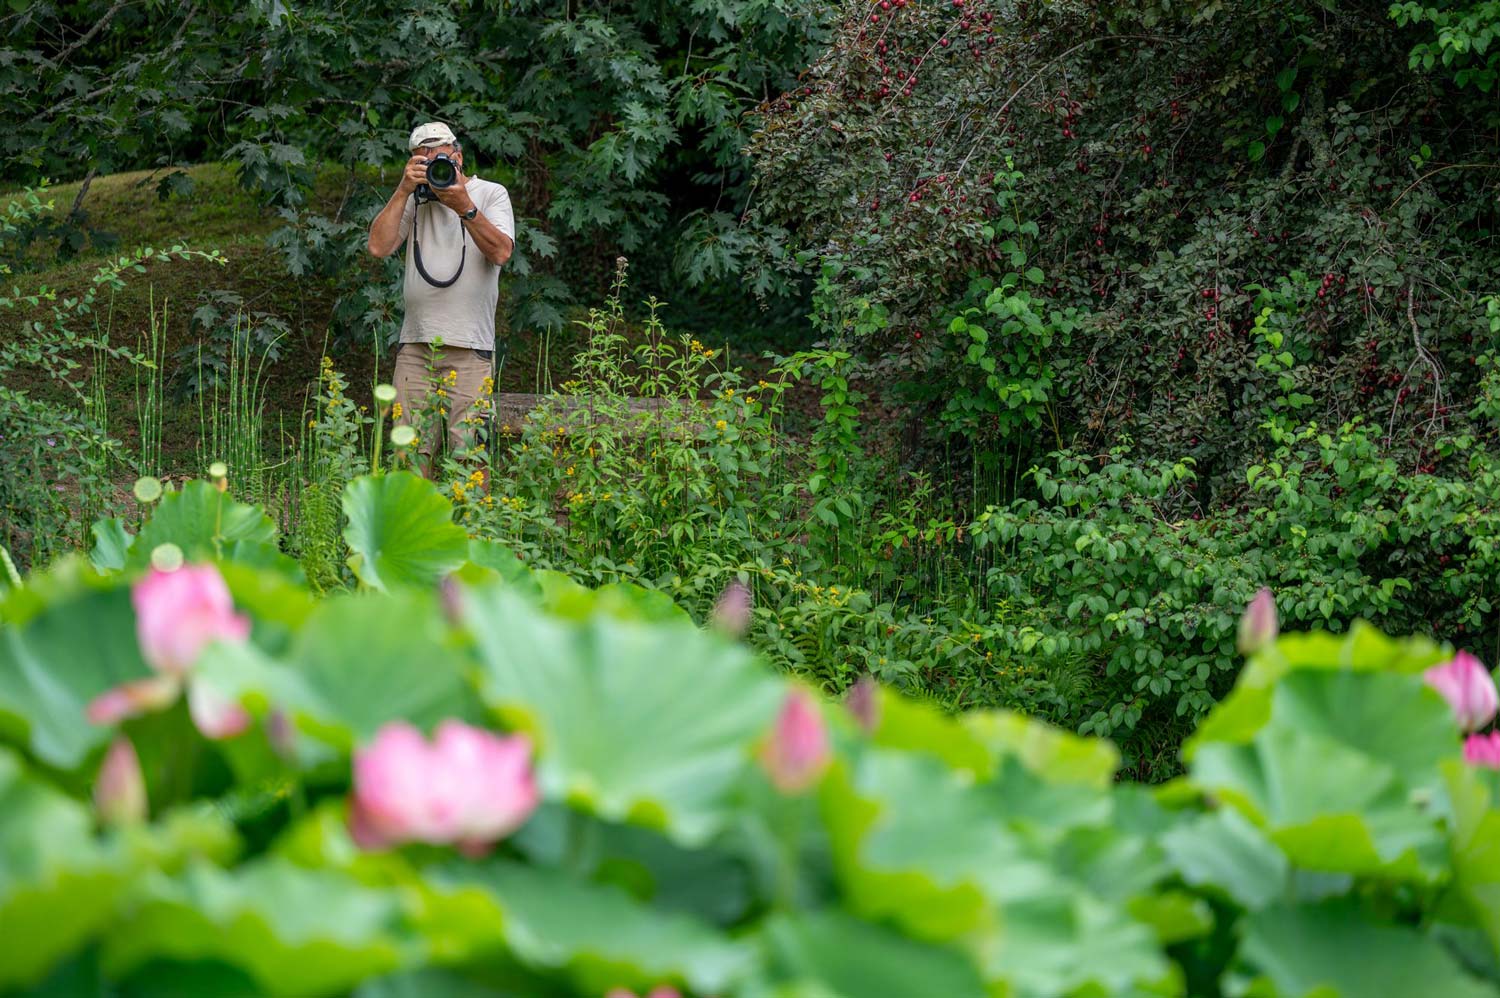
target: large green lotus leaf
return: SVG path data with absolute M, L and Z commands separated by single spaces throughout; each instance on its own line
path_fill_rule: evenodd
M 951 768 L 968 772 L 981 779 L 988 778 L 994 771 L 995 755 L 990 743 L 971 726 L 939 710 L 931 704 L 903 696 L 883 686 L 873 688 L 875 724 L 871 737 L 872 744 L 890 749 L 934 755 Z
M 755 950 L 688 916 L 660 911 L 639 902 L 618 887 L 581 881 L 560 871 L 497 861 L 479 865 L 457 864 L 429 874 L 429 881 L 439 893 L 464 892 L 472 903 L 477 892 L 487 903 L 489 918 L 480 917 L 481 908 L 471 907 L 475 922 L 490 924 L 507 949 L 529 967 L 566 972 L 579 994 L 601 994 L 613 987 L 628 987 L 643 993 L 655 984 L 672 982 L 700 993 L 732 993 L 750 971 Z
M 1088 994 L 1115 995 L 1128 991 L 1134 983 L 1167 980 L 1172 972 L 1151 928 L 1122 914 L 1120 909 L 1079 892 L 1005 905 L 1003 925 L 994 942 L 984 948 L 984 976 L 990 981 L 1004 981 L 1018 998 L 1049 998 L 1057 995 Z
M 543 995 L 532 989 L 518 990 L 481 983 L 451 971 L 429 967 L 424 967 L 365 982 L 353 994 L 352 998 L 550 998 L 552 991 Z
M 479 538 L 471 538 L 469 542 L 467 562 L 456 571 L 455 576 L 466 585 L 475 586 L 485 585 L 499 579 L 519 590 L 535 597 L 541 597 L 541 586 L 536 577 L 536 573 L 519 558 L 514 550 L 495 541 Z
M 18 757 L 0 748 L 0 991 L 36 983 L 58 962 L 100 930 L 113 914 L 118 897 L 128 881 L 127 866 L 97 844 L 92 833 L 92 816 L 84 806 L 27 773 Z
M 124 570 L 129 551 L 135 540 L 134 535 L 128 532 L 121 518 L 110 518 L 97 521 L 91 526 L 90 533 L 94 540 L 89 553 L 91 563 L 101 572 Z
M 550 616 L 502 585 L 465 591 L 462 612 L 483 660 L 481 683 L 483 698 L 514 725 L 532 733 L 538 743 L 540 783 L 548 798 L 568 800 L 603 817 L 662 828 L 683 844 L 698 845 L 727 823 L 735 807 L 735 791 L 751 763 L 754 744 L 771 729 L 786 688 L 742 647 L 687 624 L 638 623 L 601 614 L 579 622 Z
M 246 971 L 268 994 L 305 997 L 340 993 L 364 979 L 398 969 L 415 956 L 420 942 L 408 932 L 396 892 L 364 886 L 333 871 L 300 868 L 278 858 L 258 860 L 231 872 L 202 863 L 191 863 L 178 878 L 152 873 L 140 884 L 130 917 L 117 924 L 105 942 L 104 964 L 111 976 L 123 976 L 153 960 L 220 961 Z
M 1449 710 L 1415 675 L 1346 671 L 1299 671 L 1286 676 L 1272 692 L 1269 718 L 1249 743 L 1201 742 L 1191 767 L 1192 780 L 1203 790 L 1244 811 L 1296 865 L 1308 870 L 1431 880 L 1446 872 L 1445 846 L 1433 808 L 1442 800 L 1439 763 L 1455 754 L 1456 739 Z
M 779 915 L 767 920 L 763 934 L 778 977 L 788 985 L 774 993 L 823 998 L 875 998 L 879 996 L 928 996 L 946 998 L 979 998 L 988 994 L 977 968 L 960 951 L 923 943 L 880 926 L 832 910 L 800 916 Z
M 330 598 L 318 603 L 294 637 L 284 659 L 273 659 L 251 645 L 213 645 L 200 657 L 196 681 L 210 683 L 225 695 L 244 702 L 259 713 L 275 707 L 288 712 L 302 729 L 343 748 L 371 738 L 383 724 L 402 719 L 428 730 L 446 717 L 474 720 L 479 711 L 465 672 L 473 667 L 445 627 L 434 596 L 407 591 L 398 596 L 379 593 L 352 594 Z
M 1231 992 L 1269 998 L 1495 998 L 1496 989 L 1469 976 L 1440 944 L 1411 927 L 1378 923 L 1351 901 L 1339 900 L 1312 905 L 1275 905 L 1251 914 L 1243 922 L 1239 956 L 1249 988 Z
M 125 566 L 131 570 L 147 567 L 154 548 L 165 543 L 177 544 L 188 560 L 213 560 L 229 556 L 231 547 L 238 542 L 244 543 L 247 551 L 257 545 L 275 545 L 276 526 L 263 509 L 236 501 L 229 494 L 219 492 L 210 482 L 196 480 L 185 483 L 181 491 L 168 491 L 163 497 L 129 549 Z
M 863 918 L 892 922 L 916 937 L 935 941 L 964 940 L 983 954 L 988 979 L 1031 993 L 1049 973 L 1058 979 L 1057 995 L 1088 982 L 1116 990 L 1135 980 L 1154 980 L 1168 973 L 1151 929 L 1129 916 L 1126 905 L 1167 873 L 1160 852 L 1144 835 L 1120 829 L 1110 790 L 1077 783 L 1048 783 L 1013 756 L 1003 759 L 994 780 L 983 784 L 929 756 L 874 748 L 858 754 L 824 783 L 822 801 L 836 870 L 847 904 Z M 1115 953 L 1108 963 L 1087 958 L 1095 946 Z M 1013 930 L 1022 938 L 1025 958 L 1011 944 Z M 999 949 L 1008 954 L 1004 961 L 990 958 Z M 1066 964 L 1071 976 L 1057 976 Z
M 250 615 L 254 623 L 254 639 L 259 646 L 276 653 L 284 650 L 292 634 L 300 629 L 319 604 L 318 599 L 301 583 L 280 572 L 270 571 L 240 563 L 221 562 L 219 567 L 237 609 Z
M 15 730 L 40 760 L 64 769 L 76 768 L 89 753 L 108 740 L 112 729 L 90 724 L 84 712 L 91 699 L 120 684 L 151 673 L 140 654 L 128 588 L 121 586 L 106 590 L 85 584 L 66 597 L 48 601 L 22 626 L 0 627 L 0 730 Z
M 452 521 L 453 508 L 433 483 L 410 472 L 401 471 L 378 475 L 366 475 L 350 481 L 345 487 L 342 503 L 347 523 L 343 533 L 351 552 L 348 563 L 362 583 L 373 589 L 386 590 L 403 586 L 429 586 L 464 563 L 469 551 L 469 540 L 463 529 Z
M 649 589 L 630 583 L 611 583 L 595 588 L 584 586 L 563 573 L 555 571 L 540 571 L 533 574 L 541 590 L 541 605 L 550 613 L 573 620 L 584 620 L 598 614 L 606 614 L 623 620 L 655 622 L 691 622 L 691 616 L 664 591 Z
M 1192 814 L 1160 837 L 1160 841 L 1168 861 L 1187 884 L 1203 890 L 1221 892 L 1246 909 L 1256 910 L 1283 895 L 1286 889 L 1289 866 L 1286 856 L 1253 824 L 1236 809 L 1221 808 L 1210 814 Z
M 1455 759 L 1444 764 L 1445 780 L 1454 812 L 1451 847 L 1454 887 L 1466 901 L 1473 919 L 1483 929 L 1495 954 L 1500 955 L 1500 773 L 1467 765 Z
M 1270 718 L 1272 692 L 1284 678 L 1302 670 L 1319 672 L 1336 671 L 1362 673 L 1383 672 L 1415 675 L 1451 654 L 1427 638 L 1392 639 L 1364 621 L 1355 621 L 1348 634 L 1336 635 L 1320 631 L 1287 635 L 1252 657 L 1241 672 L 1232 692 L 1218 704 L 1184 746 L 1184 758 L 1191 761 L 1199 746 L 1211 742 L 1248 743 Z
M 1102 789 L 1111 786 L 1119 763 L 1119 753 L 1113 744 L 1105 739 L 1083 737 L 1011 711 L 978 711 L 966 714 L 961 719 L 962 726 L 975 733 L 996 755 L 1016 757 L 1031 771 L 1053 784 L 1074 784 Z

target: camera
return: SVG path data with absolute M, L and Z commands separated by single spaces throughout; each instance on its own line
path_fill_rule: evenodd
M 418 185 L 415 192 L 418 204 L 437 199 L 432 189 L 446 189 L 456 182 L 458 175 L 458 165 L 445 153 L 440 153 L 427 162 L 427 183 Z

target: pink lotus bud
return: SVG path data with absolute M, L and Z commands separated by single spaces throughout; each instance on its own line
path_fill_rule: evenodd
M 873 733 L 879 724 L 879 712 L 878 685 L 872 676 L 865 674 L 847 691 L 844 701 L 846 708 L 863 730 L 868 734 Z
M 1238 636 L 1238 649 L 1241 655 L 1250 655 L 1275 640 L 1279 632 L 1279 626 L 1274 598 L 1270 590 L 1262 587 L 1248 606 L 1240 621 Z
M 276 753 L 284 759 L 293 759 L 296 753 L 296 732 L 290 717 L 282 709 L 272 709 L 265 719 L 265 730 L 268 741 Z
M 1459 725 L 1468 733 L 1488 723 L 1495 715 L 1500 704 L 1494 680 L 1477 657 L 1461 650 L 1449 661 L 1428 669 L 1423 674 L 1424 681 L 1447 700 Z
M 148 812 L 147 792 L 138 757 L 130 740 L 120 736 L 112 742 L 101 765 L 94 790 L 94 801 L 103 823 L 111 825 L 145 822 Z
M 98 725 L 115 724 L 122 720 L 167 707 L 175 701 L 180 692 L 181 682 L 171 675 L 160 675 L 126 683 L 109 690 L 93 699 L 86 708 L 86 717 L 92 723 Z
M 774 786 L 783 793 L 798 793 L 813 785 L 823 773 L 831 759 L 828 736 L 818 704 L 806 690 L 794 687 L 789 693 L 779 714 L 772 733 L 761 752 L 761 760 Z
M 645 998 L 681 998 L 681 994 L 677 989 L 664 985 L 653 988 Z M 606 993 L 605 998 L 637 998 L 635 992 L 622 988 L 614 988 Z
M 733 579 L 717 599 L 711 618 L 713 625 L 724 633 L 737 637 L 744 634 L 748 627 L 751 618 L 752 598 L 749 588 L 738 579 Z
M 132 600 L 137 616 L 137 634 L 144 658 L 154 670 L 184 678 L 205 645 L 216 639 L 243 641 L 248 635 L 251 626 L 248 618 L 235 613 L 231 596 L 218 569 L 211 565 L 187 565 L 172 571 L 153 570 L 132 588 Z
M 350 817 L 350 833 L 362 848 L 377 849 L 411 841 L 457 845 L 468 855 L 478 855 L 523 824 L 540 801 L 531 773 L 529 740 L 523 735 L 504 737 L 450 719 L 439 725 L 434 743 L 429 745 L 418 730 L 401 721 L 384 726 L 369 747 L 354 756 L 354 796 Z
M 191 717 L 199 731 L 209 739 L 218 740 L 241 734 L 250 726 L 251 717 L 238 703 L 223 696 L 217 691 L 201 682 L 193 682 L 188 685 L 188 704 Z
M 1474 734 L 1469 736 L 1464 743 L 1463 753 L 1465 761 L 1472 765 L 1500 770 L 1500 732 L 1493 732 L 1487 735 Z

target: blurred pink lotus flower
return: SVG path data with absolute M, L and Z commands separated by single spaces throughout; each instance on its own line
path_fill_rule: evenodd
M 186 686 L 189 708 L 195 724 L 206 737 L 217 739 L 239 734 L 250 725 L 250 717 L 240 706 L 203 685 L 191 683 L 191 672 L 202 649 L 213 640 L 242 641 L 249 637 L 250 619 L 234 612 L 232 598 L 217 568 L 211 565 L 189 565 L 170 571 L 153 570 L 133 587 L 131 596 L 137 619 L 137 635 L 143 657 L 157 675 L 117 686 L 92 700 L 86 710 L 86 716 L 94 724 L 110 724 L 171 705 Z
M 1500 732 L 1493 732 L 1486 735 L 1473 734 L 1465 740 L 1463 751 L 1465 761 L 1473 765 L 1500 770 Z
M 865 674 L 845 694 L 844 705 L 865 733 L 873 734 L 879 723 L 879 710 L 878 685 L 871 675 Z
M 667 986 L 659 986 L 652 989 L 644 998 L 682 998 L 681 994 L 677 989 Z M 635 992 L 622 988 L 615 988 L 606 993 L 605 998 L 638 998 Z
M 751 618 L 752 600 L 750 589 L 740 579 L 734 579 L 726 587 L 716 601 L 711 619 L 714 626 L 724 633 L 737 637 L 744 634 L 748 627 Z
M 185 565 L 173 571 L 153 570 L 132 588 L 132 600 L 137 616 L 137 634 L 143 655 L 150 666 L 159 672 L 185 679 L 204 647 L 212 640 L 243 641 L 249 634 L 250 622 L 247 617 L 235 613 L 231 596 L 217 568 L 212 565 Z
M 1279 625 L 1274 597 L 1269 588 L 1261 587 L 1240 619 L 1238 638 L 1238 649 L 1241 655 L 1250 655 L 1276 639 L 1279 633 Z
M 147 819 L 148 807 L 146 787 L 137 754 L 128 738 L 120 737 L 114 740 L 107 751 L 100 768 L 93 793 L 94 802 L 104 824 L 117 825 L 143 822 Z
M 419 841 L 434 844 L 454 844 L 468 856 L 478 856 L 524 823 L 540 801 L 531 770 L 531 743 L 525 735 L 502 736 L 449 719 L 439 724 L 431 745 L 412 725 L 397 721 L 383 726 L 369 746 L 354 755 L 353 798 L 350 813 L 350 832 L 357 844 L 366 849 L 381 849 L 406 842 Z
M 1424 681 L 1447 700 L 1460 727 L 1466 732 L 1471 732 L 1493 720 L 1500 702 L 1493 678 L 1477 657 L 1460 650 L 1452 660 L 1427 669 L 1423 675 Z
M 818 705 L 810 693 L 800 688 L 793 688 L 788 694 L 771 733 L 761 752 L 761 760 L 774 786 L 783 793 L 799 793 L 815 783 L 832 759 L 827 731 Z

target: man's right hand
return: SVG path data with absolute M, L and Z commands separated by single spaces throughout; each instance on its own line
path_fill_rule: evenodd
M 426 156 L 418 154 L 411 157 L 405 167 L 397 192 L 403 195 L 409 195 L 414 192 L 417 186 L 427 182 L 427 166 L 428 160 Z

